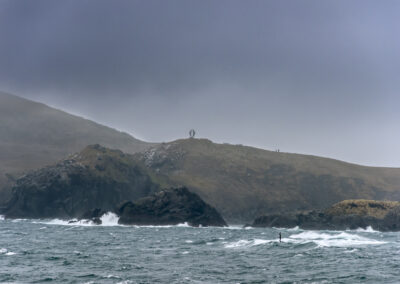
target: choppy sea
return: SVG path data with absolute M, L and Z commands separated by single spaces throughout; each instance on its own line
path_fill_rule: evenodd
M 381 233 L 371 229 L 346 231 L 307 231 L 296 228 L 290 229 L 266 228 L 243 228 L 239 225 L 226 228 L 193 228 L 184 224 L 176 226 L 121 226 L 117 224 L 117 218 L 112 213 L 102 217 L 103 225 L 99 226 L 83 222 L 71 224 L 60 220 L 6 220 L 0 217 L 0 283 L 253 283 L 400 283 L 400 233 Z M 282 235 L 282 243 L 277 239 L 280 231 Z

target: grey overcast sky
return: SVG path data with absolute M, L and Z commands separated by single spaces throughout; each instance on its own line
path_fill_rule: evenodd
M 400 167 L 400 33 L 400 1 L 337 0 L 333 1 L 308 0 L 228 1 L 187 0 L 99 1 L 44 1 L 0 0 L 0 90 L 12 93 L 47 104 L 127 132 L 138 138 L 148 141 L 168 141 L 188 136 L 189 129 L 195 128 L 199 136 L 218 142 L 249 145 L 267 149 L 324 156 L 366 165 Z

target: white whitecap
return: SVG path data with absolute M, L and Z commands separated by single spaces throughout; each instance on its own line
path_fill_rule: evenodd
M 276 240 L 271 240 L 257 239 L 254 239 L 250 240 L 241 240 L 234 242 L 227 243 L 225 244 L 225 248 L 238 248 L 251 247 L 260 245 L 273 242 L 276 242 Z
M 191 226 L 186 222 L 185 223 L 181 223 L 176 225 L 133 225 L 134 227 L 139 228 L 170 228 L 177 227 L 192 228 L 196 228 Z
M 239 225 L 230 225 L 227 227 L 221 227 L 219 228 L 225 229 L 236 230 L 240 230 L 245 229 L 243 226 Z
M 356 249 L 350 249 L 352 250 L 347 250 L 343 252 L 345 253 L 353 253 L 359 251 Z
M 118 223 L 119 218 L 115 213 L 110 212 L 103 214 L 103 215 L 100 219 L 102 222 L 101 226 L 116 226 L 120 225 Z
M 22 221 L 26 221 L 29 219 L 13 219 L 12 221 L 13 223 L 17 223 Z
M 5 219 L 4 215 L 0 215 L 0 220 L 4 220 Z
M 316 244 L 320 247 L 347 247 L 369 245 L 379 245 L 387 243 L 385 242 L 371 239 L 354 234 L 350 234 L 346 232 L 336 233 L 321 233 L 314 231 L 305 231 L 300 233 L 289 236 L 288 242 L 299 243 L 307 243 L 312 242 Z
M 386 243 L 386 242 L 364 237 L 355 234 L 351 234 L 346 232 L 335 233 L 331 232 L 329 233 L 313 231 L 304 231 L 297 234 L 290 235 L 289 237 L 282 238 L 281 243 L 301 244 L 313 243 L 320 247 L 349 247 L 371 245 L 381 245 Z M 249 240 L 240 240 L 235 242 L 225 243 L 225 248 L 245 248 L 271 243 L 280 243 L 278 239 L 267 240 L 261 239 L 251 239 Z
M 7 256 L 11 256 L 17 254 L 14 252 L 9 251 L 5 248 L 0 248 L 0 254 L 3 254 Z
M 365 229 L 361 228 L 359 228 L 353 231 L 360 232 L 375 233 L 380 233 L 380 231 L 378 231 L 374 230 L 371 226 L 369 226 Z
M 111 279 L 120 279 L 120 277 L 115 275 L 109 274 L 111 275 L 107 275 L 106 278 Z
M 111 212 L 106 212 L 108 213 L 103 214 L 100 219 L 102 221 L 102 225 L 98 225 L 94 223 L 90 220 L 79 220 L 75 219 L 67 220 L 55 219 L 48 221 L 36 221 L 32 223 L 38 223 L 50 225 L 54 225 L 75 226 L 120 226 L 118 223 L 119 218 L 116 214 Z
M 130 280 L 127 280 L 119 282 L 116 284 L 127 284 L 134 283 Z
M 289 231 L 296 231 L 300 230 L 299 226 L 296 226 L 294 227 L 286 230 Z

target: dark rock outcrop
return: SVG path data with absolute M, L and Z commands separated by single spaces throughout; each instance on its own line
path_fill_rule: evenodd
M 13 189 L 13 195 L 4 212 L 5 218 L 60 218 L 65 219 L 80 218 L 90 210 L 94 208 L 100 208 L 105 211 L 116 211 L 119 204 L 125 200 L 134 200 L 146 196 L 159 189 L 158 183 L 153 182 L 146 169 L 130 157 L 117 150 L 110 150 L 97 145 L 93 145 L 86 148 L 81 152 L 53 166 L 46 167 L 28 174 L 18 179 Z
M 183 188 L 172 189 L 161 191 L 147 197 L 141 199 L 136 202 L 126 202 L 119 208 L 118 213 L 120 217 L 119 224 L 142 225 L 174 225 L 187 222 L 190 226 L 225 226 L 227 225 L 216 209 L 205 203 L 197 194 L 190 192 L 187 188 Z
M 359 200 L 347 200 L 338 203 L 323 211 L 311 211 L 307 213 L 291 214 L 279 214 L 257 217 L 251 226 L 256 227 L 274 227 L 291 228 L 297 226 L 303 229 L 328 230 L 341 230 L 363 228 L 371 227 L 376 230 L 385 231 L 400 231 L 400 203 L 387 201 Z
M 396 206 L 387 213 L 383 219 L 382 224 L 382 228 L 388 231 L 400 231 L 400 206 Z

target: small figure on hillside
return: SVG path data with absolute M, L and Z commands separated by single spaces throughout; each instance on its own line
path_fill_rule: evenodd
M 281 242 L 281 232 L 279 232 L 279 242 Z

